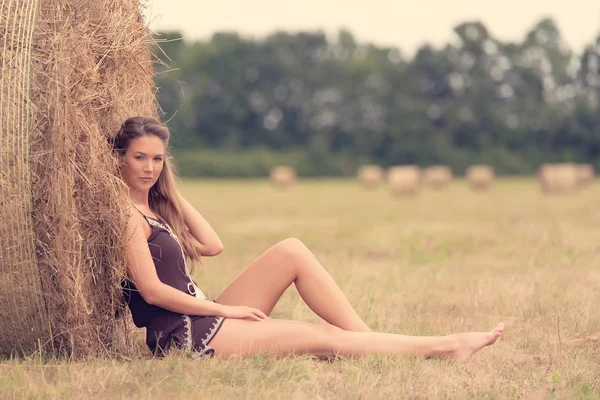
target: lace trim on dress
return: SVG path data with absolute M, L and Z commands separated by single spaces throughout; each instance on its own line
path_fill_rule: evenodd
M 183 338 L 182 349 L 188 352 L 192 352 L 193 349 L 192 334 L 191 330 L 192 326 L 190 317 L 187 315 L 182 315 L 182 317 L 184 321 L 184 330 L 182 340 Z
M 224 320 L 224 317 L 216 317 L 210 330 L 206 334 L 205 338 L 201 339 L 201 349 L 198 349 L 193 355 L 200 357 L 207 355 L 211 355 L 214 353 L 214 349 L 209 346 L 210 341 L 212 340 L 217 331 L 218 331 Z
M 189 355 L 193 357 L 201 357 L 214 354 L 214 349 L 208 345 L 224 321 L 224 317 L 216 317 L 210 329 L 202 340 L 198 349 L 194 349 L 193 342 L 191 318 L 187 315 L 182 315 L 184 322 L 184 331 L 182 336 L 183 342 L 181 345 L 181 349 L 185 351 Z

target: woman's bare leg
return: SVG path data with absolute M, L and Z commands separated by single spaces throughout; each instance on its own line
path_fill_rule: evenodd
M 243 305 L 260 309 L 269 316 L 283 292 L 294 282 L 300 295 L 313 311 L 327 322 L 345 330 L 356 331 L 371 331 L 356 313 L 339 287 L 306 246 L 299 240 L 291 238 L 280 242 L 269 249 L 254 261 L 216 298 L 217 302 L 227 305 Z
M 372 332 L 356 332 L 344 330 L 332 325 L 284 320 L 263 320 L 258 322 L 240 319 L 227 319 L 209 345 L 214 348 L 216 356 L 268 354 L 278 355 L 293 354 L 313 354 L 318 356 L 331 355 L 354 356 L 373 354 L 400 355 L 413 353 L 427 357 L 441 357 L 461 361 L 466 360 L 483 347 L 493 344 L 501 335 L 504 328 L 502 323 L 489 332 L 472 332 L 446 336 L 428 337 L 421 337 Z

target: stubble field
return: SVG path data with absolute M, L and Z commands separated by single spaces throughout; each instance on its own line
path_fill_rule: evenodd
M 415 335 L 439 335 L 472 330 L 488 330 L 502 320 L 507 327 L 500 341 L 476 354 L 469 362 L 461 364 L 412 357 L 368 357 L 328 362 L 305 357 L 194 360 L 175 355 L 159 361 L 140 355 L 139 359 L 73 362 L 32 359 L 0 362 L 0 398 L 169 398 L 236 399 L 271 398 L 301 399 L 458 398 L 600 398 L 600 191 L 597 183 L 574 194 L 551 197 L 543 196 L 533 179 L 499 180 L 489 193 L 473 193 L 460 179 L 444 190 L 425 189 L 413 198 L 395 198 L 383 187 L 367 191 L 352 180 L 306 180 L 286 190 L 275 190 L 264 181 L 183 181 L 182 192 L 219 232 L 226 249 L 219 257 L 204 259 L 204 267 L 198 268 L 195 277 L 208 298 L 214 298 L 251 261 L 270 246 L 287 237 L 297 237 L 308 246 L 338 283 L 363 320 L 374 330 Z M 293 287 L 286 292 L 271 317 L 320 322 L 304 304 Z

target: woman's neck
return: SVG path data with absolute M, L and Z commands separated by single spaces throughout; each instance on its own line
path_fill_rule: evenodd
M 149 208 L 149 191 L 139 191 L 131 190 L 130 188 L 130 200 L 134 205 L 143 206 L 147 208 Z

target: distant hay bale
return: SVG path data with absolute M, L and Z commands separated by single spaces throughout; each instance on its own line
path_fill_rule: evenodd
M 451 182 L 453 178 L 453 174 L 452 170 L 449 166 L 440 165 L 436 165 L 425 168 L 423 174 L 423 185 L 438 189 L 442 188 L 446 186 Z
M 553 164 L 544 164 L 539 167 L 538 172 L 538 178 L 542 192 L 546 194 L 562 194 L 571 193 L 577 190 L 579 186 L 579 175 L 578 166 L 573 163 L 557 163 Z
M 587 186 L 594 182 L 595 176 L 595 170 L 593 164 L 578 164 L 577 166 L 578 184 L 581 186 Z
M 68 356 L 72 359 L 128 353 L 115 340 L 123 326 L 114 316 L 122 307 L 120 283 L 126 271 L 122 235 L 125 218 L 126 189 L 116 176 L 107 138 L 115 133 L 126 118 L 137 115 L 158 115 L 154 93 L 152 58 L 149 49 L 149 33 L 143 22 L 138 0 L 20 0 L 2 3 L 0 11 L 0 38 L 3 69 L 0 78 L 0 119 L 0 236 L 2 243 L 0 259 L 0 328 L 4 335 L 0 343 L 0 357 L 12 354 L 29 354 L 38 349 Z
M 480 165 L 476 164 L 470 166 L 467 168 L 465 176 L 468 183 L 471 188 L 478 191 L 482 191 L 490 189 L 494 181 L 495 177 L 495 173 L 493 168 L 489 166 L 485 165 Z
M 421 184 L 422 172 L 420 167 L 413 165 L 404 165 L 402 166 L 394 166 L 389 168 L 387 174 L 387 180 L 390 192 L 395 195 L 414 195 L 420 190 Z
M 373 188 L 379 186 L 383 183 L 384 177 L 384 170 L 381 166 L 377 165 L 364 165 L 359 168 L 358 173 L 358 180 L 360 184 L 368 188 Z
M 272 185 L 279 188 L 284 188 L 294 184 L 297 178 L 297 175 L 294 169 L 290 167 L 286 166 L 276 166 L 271 169 L 269 177 Z

